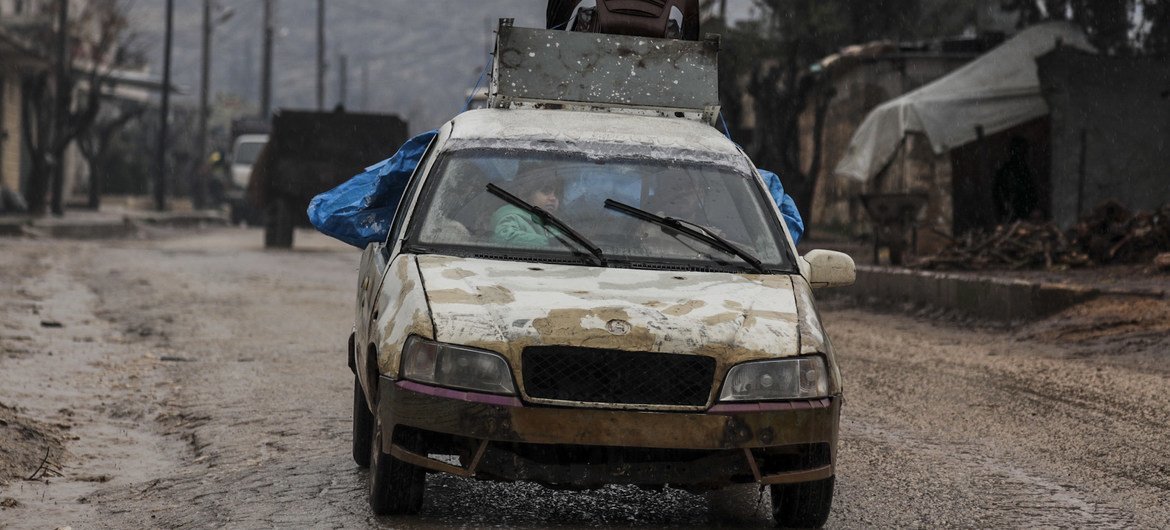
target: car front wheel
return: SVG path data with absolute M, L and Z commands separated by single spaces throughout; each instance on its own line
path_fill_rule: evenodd
M 359 380 L 355 374 L 354 381 L 354 388 L 352 434 L 352 455 L 356 464 L 363 468 L 369 467 L 371 454 L 370 448 L 373 432 L 374 418 L 367 405 Z
M 821 528 L 827 520 L 830 512 L 834 487 L 835 475 L 828 478 L 811 482 L 791 484 L 774 484 L 770 486 L 774 520 L 778 526 L 786 528 Z
M 370 451 L 369 502 L 374 515 L 416 514 L 422 507 L 425 485 L 425 469 L 401 461 L 382 451 L 382 430 L 375 415 Z M 410 451 L 418 451 L 420 443 L 415 435 L 396 436 L 396 442 Z

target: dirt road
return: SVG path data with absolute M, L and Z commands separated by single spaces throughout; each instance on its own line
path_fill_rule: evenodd
M 706 495 L 612 487 L 592 492 L 550 491 L 530 484 L 500 485 L 431 475 L 421 516 L 385 521 L 371 517 L 365 499 L 366 476 L 349 457 L 351 383 L 343 349 L 352 321 L 358 252 L 314 234 L 299 233 L 296 251 L 270 253 L 259 248 L 260 233 L 233 229 L 149 240 L 94 243 L 0 239 L 0 482 L 0 527 L 230 527 L 655 526 L 769 526 L 768 501 L 749 486 Z M 1170 367 L 1165 333 L 1094 334 L 1059 319 L 1012 330 L 979 328 L 829 306 L 823 315 L 838 348 L 846 390 L 837 492 L 829 527 L 981 526 L 1170 527 Z

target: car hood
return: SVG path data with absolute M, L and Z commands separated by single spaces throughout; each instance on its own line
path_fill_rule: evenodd
M 516 363 L 523 348 L 530 345 L 558 345 L 638 351 L 710 355 L 723 367 L 751 359 L 797 355 L 800 351 L 800 324 L 790 276 L 680 271 L 662 271 L 558 265 L 425 255 L 416 258 L 435 326 L 436 341 L 461 344 L 497 351 Z

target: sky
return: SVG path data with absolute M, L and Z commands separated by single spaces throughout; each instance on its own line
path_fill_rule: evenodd
M 347 55 L 348 84 L 346 107 L 352 110 L 397 114 L 408 120 L 414 132 L 435 128 L 461 110 L 468 90 L 474 85 L 486 61 L 495 19 L 514 18 L 517 26 L 543 27 L 546 0 L 326 0 L 326 31 L 327 51 L 326 108 L 330 108 L 339 101 L 339 54 Z M 273 99 L 273 108 L 315 108 L 316 40 L 317 0 L 276 0 Z M 230 10 L 233 16 L 215 27 L 212 42 L 212 94 L 233 94 L 255 103 L 259 98 L 262 33 L 262 0 L 217 0 L 219 11 Z M 198 95 L 200 68 L 200 31 L 203 2 L 197 0 L 176 0 L 172 63 L 173 81 L 185 91 L 175 101 L 194 104 Z M 155 74 L 161 75 L 165 8 L 164 0 L 125 0 L 130 7 L 131 24 Z M 729 19 L 750 17 L 752 0 L 728 0 Z

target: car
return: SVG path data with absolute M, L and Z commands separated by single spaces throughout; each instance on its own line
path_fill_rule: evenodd
M 703 490 L 741 483 L 770 485 L 775 520 L 783 526 L 820 526 L 829 515 L 835 481 L 842 385 L 834 350 L 814 303 L 813 288 L 852 284 L 854 261 L 843 253 L 815 249 L 800 257 L 759 173 L 740 147 L 707 123 L 663 115 L 532 108 L 485 108 L 460 114 L 440 128 L 407 185 L 385 241 L 366 246 L 359 265 L 354 329 L 349 341 L 349 364 L 354 374 L 353 458 L 369 470 L 369 502 L 375 514 L 410 514 L 421 510 L 427 473 L 444 473 L 484 480 L 531 481 L 554 487 L 587 488 L 618 484 Z
M 231 177 L 231 183 L 236 187 L 242 189 L 247 187 L 252 168 L 260 153 L 269 140 L 268 134 L 244 134 L 237 137 L 233 144 L 230 169 Z
M 248 132 L 236 135 L 232 145 L 226 180 L 217 182 L 215 194 L 227 203 L 232 224 L 258 224 L 262 222 L 261 213 L 249 204 L 246 195 L 249 181 L 253 167 L 269 140 L 268 134 Z M 267 122 L 257 122 L 253 120 L 237 120 L 232 123 L 233 130 L 254 131 L 266 131 L 268 126 Z

